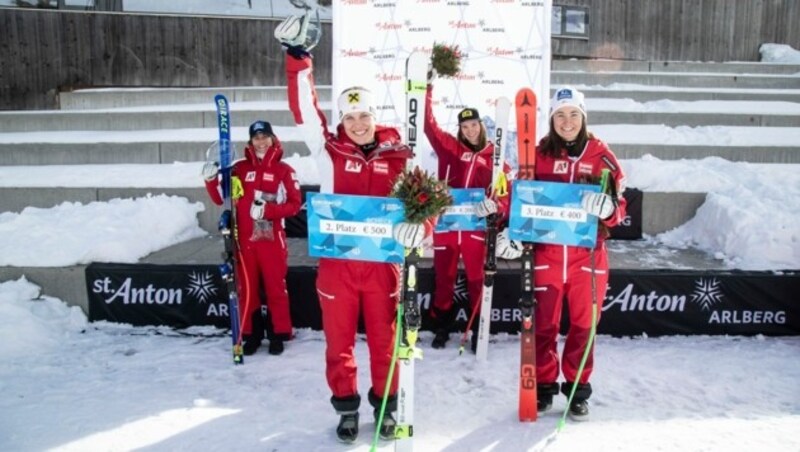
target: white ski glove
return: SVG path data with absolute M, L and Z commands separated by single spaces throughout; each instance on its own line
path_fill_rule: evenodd
M 522 243 L 518 241 L 509 239 L 509 230 L 505 229 L 497 235 L 495 251 L 496 256 L 504 259 L 511 260 L 519 258 L 522 254 Z
M 490 198 L 487 198 L 482 201 L 476 204 L 475 209 L 476 215 L 480 218 L 484 218 L 488 216 L 497 212 L 498 207 L 496 202 Z
M 304 17 L 290 15 L 277 26 L 274 32 L 274 37 L 283 44 L 289 46 L 301 46 L 306 42 L 308 25 L 308 19 L 304 20 Z
M 582 198 L 581 203 L 584 210 L 591 215 L 593 215 L 603 220 L 607 219 L 613 214 L 615 207 L 612 198 L 608 195 L 604 193 L 585 193 Z
M 393 238 L 405 248 L 415 248 L 421 245 L 425 237 L 425 228 L 423 224 L 416 224 L 412 223 L 402 222 L 395 225 L 393 229 Z
M 260 191 L 256 190 L 254 199 L 252 205 L 250 209 L 250 215 L 253 220 L 259 220 L 263 219 L 265 210 L 265 202 L 262 198 L 262 192 Z
M 217 178 L 219 173 L 219 163 L 210 161 L 204 164 L 202 168 L 201 174 L 205 181 L 211 182 Z

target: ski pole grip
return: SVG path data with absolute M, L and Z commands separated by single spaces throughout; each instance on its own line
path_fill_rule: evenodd
M 604 168 L 601 172 L 601 180 L 600 178 L 601 191 L 602 193 L 606 193 L 608 186 L 608 181 L 610 174 L 610 170 L 606 168 Z

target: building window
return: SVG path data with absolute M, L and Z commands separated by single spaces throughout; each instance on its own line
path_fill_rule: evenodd
M 588 39 L 589 35 L 588 25 L 589 25 L 588 9 L 583 7 L 555 5 L 553 5 L 552 12 L 552 36 L 575 38 Z

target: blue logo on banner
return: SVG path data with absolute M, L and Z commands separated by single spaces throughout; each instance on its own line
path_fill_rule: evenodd
M 558 244 L 594 248 L 597 237 L 597 217 L 588 214 L 581 206 L 582 195 L 587 192 L 600 192 L 600 187 L 596 185 L 576 184 L 536 181 L 520 180 L 513 183 L 509 230 L 510 239 L 539 243 Z
M 307 193 L 307 205 L 308 243 L 310 256 L 365 261 L 402 263 L 404 259 L 404 249 L 392 236 L 393 225 L 404 220 L 404 209 L 400 199 L 392 198 L 312 193 Z

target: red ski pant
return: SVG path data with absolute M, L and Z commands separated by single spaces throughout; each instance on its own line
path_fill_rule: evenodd
M 459 258 L 462 258 L 467 281 L 467 288 L 471 309 L 475 310 L 480 301 L 484 278 L 484 267 L 486 251 L 485 233 L 480 231 L 463 232 L 459 231 L 434 233 L 434 254 L 435 290 L 433 304 L 434 310 L 443 313 L 448 312 L 452 309 L 454 292 L 458 269 Z
M 567 382 L 574 382 L 589 337 L 592 324 L 592 274 L 591 249 L 585 248 L 546 245 L 535 247 L 535 269 L 534 274 L 537 305 L 535 314 L 536 337 L 537 379 L 540 384 L 556 383 L 559 375 L 559 355 L 557 349 L 557 341 L 564 299 L 568 303 L 569 326 L 561 359 L 561 370 Z M 597 315 L 596 321 L 598 322 L 606 292 L 608 279 L 608 261 L 605 247 L 603 243 L 594 251 L 595 257 L 594 273 Z M 593 346 L 586 361 L 580 380 L 581 384 L 588 383 L 593 369 Z
M 252 334 L 252 316 L 254 312 L 261 309 L 261 297 L 262 289 L 266 294 L 266 303 L 269 311 L 274 333 L 284 335 L 291 335 L 292 327 L 288 294 L 286 285 L 287 265 L 288 255 L 284 232 L 280 231 L 273 241 L 265 240 L 243 243 L 239 251 L 239 261 L 237 267 L 237 285 L 239 293 L 239 307 L 241 331 L 243 335 Z
M 399 299 L 399 267 L 395 264 L 342 260 L 321 258 L 317 280 L 317 289 L 322 315 L 323 328 L 326 340 L 326 378 L 333 395 L 338 398 L 346 398 L 358 394 L 357 367 L 354 351 L 359 315 L 363 316 L 366 338 L 370 359 L 371 390 L 375 395 L 382 396 L 388 376 L 393 351 L 396 327 L 396 310 Z M 390 395 L 396 394 L 398 371 L 392 377 Z

